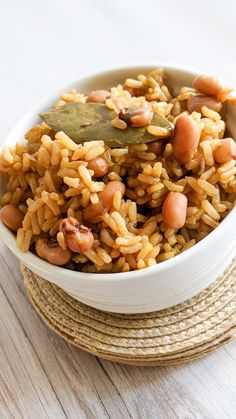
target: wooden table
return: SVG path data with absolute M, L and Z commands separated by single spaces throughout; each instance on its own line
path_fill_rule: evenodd
M 205 358 L 185 365 L 166 367 L 141 368 L 116 364 L 96 358 L 68 344 L 49 330 L 40 319 L 32 307 L 27 297 L 18 262 L 11 252 L 0 241 L 0 419 L 25 418 L 36 419 L 49 418 L 53 419 L 62 418 L 100 418 L 124 419 L 129 418 L 155 419 L 194 418 L 222 419 L 227 418 L 234 419 L 236 415 L 236 342 Z

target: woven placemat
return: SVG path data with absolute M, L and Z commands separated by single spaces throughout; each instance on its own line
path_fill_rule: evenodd
M 195 297 L 179 305 L 167 309 L 146 314 L 127 315 L 103 312 L 78 302 L 57 286 L 41 278 L 24 266 L 21 266 L 25 284 L 31 301 L 38 313 L 47 325 L 59 335 L 69 342 L 81 348 L 94 355 L 117 362 L 136 365 L 150 366 L 155 365 L 174 364 L 189 361 L 216 350 L 234 339 L 236 331 L 236 265 L 235 260 L 222 276 L 215 281 L 209 288 Z

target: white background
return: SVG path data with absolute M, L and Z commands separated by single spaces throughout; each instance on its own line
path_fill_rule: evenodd
M 0 143 L 17 121 L 35 102 L 76 78 L 103 69 L 130 64 L 157 63 L 173 63 L 181 66 L 195 67 L 204 72 L 212 73 L 221 77 L 232 86 L 236 86 L 236 45 L 236 0 L 155 0 L 37 0 L 0 0 Z M 225 375 L 223 359 L 231 359 L 224 351 L 205 361 L 200 361 L 201 368 L 209 369 L 209 375 L 215 372 L 220 390 L 217 394 L 222 394 L 221 405 L 228 393 L 223 384 L 230 386 L 229 375 Z M 214 380 L 209 379 L 205 384 L 215 401 Z M 186 366 L 186 372 L 180 372 L 180 377 L 184 383 L 189 372 Z M 230 367 L 235 365 L 233 358 L 231 364 L 228 363 L 228 374 L 234 374 Z M 231 418 L 235 417 L 233 410 Z
M 236 85 L 235 56 L 236 26 L 235 22 L 236 8 L 234 0 L 200 0 L 196 1 L 190 0 L 116 0 L 0 0 L 1 9 L 0 18 L 0 142 L 15 122 L 39 99 L 80 76 L 108 67 L 144 63 L 174 63 L 182 66 L 195 67 L 205 72 L 213 73 L 222 77 L 230 83 Z

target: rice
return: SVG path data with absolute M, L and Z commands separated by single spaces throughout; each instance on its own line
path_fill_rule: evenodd
M 190 161 L 184 165 L 179 163 L 174 157 L 172 140 L 170 131 L 165 128 L 150 124 L 145 128 L 147 132 L 164 145 L 158 155 L 148 143 L 132 144 L 122 147 L 108 147 L 101 139 L 78 144 L 62 131 L 55 132 L 45 123 L 31 128 L 25 135 L 25 143 L 18 143 L 13 147 L 3 146 L 0 158 L 0 172 L 6 181 L 6 191 L 0 198 L 1 207 L 10 204 L 18 208 L 24 216 L 23 222 L 16 235 L 17 246 L 24 252 L 30 250 L 35 251 L 35 243 L 39 238 L 52 239 L 64 251 L 68 250 L 65 234 L 59 228 L 61 220 L 70 217 L 76 218 L 79 223 L 91 228 L 94 239 L 92 247 L 80 253 L 73 252 L 71 257 L 72 265 L 83 272 L 126 272 L 137 269 L 143 269 L 169 259 L 187 250 L 216 228 L 232 208 L 236 197 L 236 167 L 234 158 L 223 164 L 218 164 L 214 158 L 214 152 L 220 144 L 220 139 L 224 137 L 225 123 L 220 114 L 210 109 L 206 106 L 202 106 L 201 112 L 192 112 L 190 116 L 198 124 L 200 132 L 200 142 L 197 150 Z M 113 128 L 122 129 L 125 135 L 128 124 L 117 116 L 121 109 L 137 109 L 141 107 L 151 107 L 152 111 L 168 119 L 172 127 L 181 113 L 189 114 L 187 110 L 187 101 L 200 93 L 189 86 L 182 86 L 174 97 L 171 90 L 165 83 L 164 70 L 158 69 L 147 75 L 138 75 L 136 79 L 127 78 L 123 86 L 120 84 L 111 88 L 110 97 L 105 100 L 105 106 L 115 111 L 117 115 L 112 121 Z M 184 194 L 188 201 L 185 225 L 179 229 L 170 228 L 163 223 L 162 206 L 168 192 L 178 192 Z M 101 195 L 106 187 L 113 182 L 124 183 L 125 195 L 120 190 L 114 191 L 109 206 L 101 209 Z M 55 107 L 74 102 L 86 103 L 86 96 L 73 88 L 70 92 L 63 92 Z M 107 173 L 97 179 L 94 171 L 89 169 L 89 161 L 102 157 L 107 165 Z M 88 222 L 86 218 L 86 212 L 95 211 Z M 100 208 L 101 213 L 96 221 L 98 215 L 94 208 Z
M 203 200 L 201 204 L 203 209 L 209 216 L 215 220 L 219 220 L 220 219 L 220 215 L 211 203 L 207 200 Z
M 70 151 L 74 151 L 77 150 L 78 146 L 75 142 L 70 139 L 66 134 L 62 132 L 58 132 L 55 136 L 55 139 L 59 141 L 59 144 L 63 146 L 65 148 Z
M 214 186 L 210 184 L 210 183 L 203 179 L 198 179 L 198 184 L 202 189 L 204 191 L 209 195 L 211 196 L 215 196 L 217 193 L 217 188 Z
M 84 158 L 86 161 L 90 161 L 90 160 L 94 159 L 100 155 L 104 152 L 104 147 L 102 146 L 97 146 L 92 149 L 88 150 L 88 151 L 84 157 Z
M 74 188 L 79 188 L 80 184 L 80 179 L 78 178 L 73 178 L 66 176 L 63 179 L 63 180 L 65 184 Z
M 2 150 L 2 156 L 5 161 L 6 162 L 10 164 L 13 164 L 14 160 L 14 158 L 11 153 L 9 148 L 5 146 L 4 146 Z
M 118 211 L 115 211 L 111 213 L 112 220 L 113 219 L 115 222 L 117 227 L 116 232 L 120 235 L 124 235 L 128 233 L 128 232 L 124 218 L 120 215 Z
M 127 78 L 129 79 L 126 79 L 125 84 L 127 87 L 135 88 L 139 88 L 143 86 L 143 82 L 139 80 L 131 79 Z
M 135 236 L 127 235 L 123 237 L 118 237 L 115 242 L 118 246 L 121 245 L 125 246 L 129 246 L 134 245 L 140 242 L 141 240 L 141 236 Z
M 134 254 L 138 252 L 142 247 L 142 243 L 137 243 L 137 244 L 129 246 L 123 246 L 121 245 L 119 249 L 122 254 Z
M 65 250 L 67 248 L 64 235 L 62 232 L 58 232 L 57 235 L 57 239 L 59 246 L 63 247 L 61 248 Z
M 176 183 L 172 182 L 168 180 L 163 180 L 163 185 L 170 191 L 182 192 L 184 190 L 184 186 L 179 185 Z
M 164 128 L 151 125 L 147 127 L 147 131 L 154 136 L 161 137 L 168 137 L 170 135 L 168 129 Z
M 32 231 L 34 235 L 39 235 L 41 233 L 41 229 L 39 224 L 38 221 L 37 214 L 35 212 L 31 212 L 33 213 L 30 213 L 30 219 L 31 223 Z
M 113 127 L 120 129 L 126 129 L 127 127 L 127 126 L 126 122 L 118 118 L 115 118 L 112 122 Z

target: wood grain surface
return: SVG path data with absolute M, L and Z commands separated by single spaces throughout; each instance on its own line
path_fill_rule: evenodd
M 68 344 L 49 330 L 40 319 L 30 304 L 23 283 L 19 263 L 10 251 L 0 241 L 0 414 L 0 418 L 39 418 L 110 418 L 114 419 L 139 418 L 171 418 L 200 418 L 219 419 L 236 417 L 236 342 L 227 347 L 203 359 L 184 365 L 169 367 L 142 368 L 120 365 L 96 358 Z

